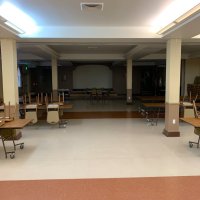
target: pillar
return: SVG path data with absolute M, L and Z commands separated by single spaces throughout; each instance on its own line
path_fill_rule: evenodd
M 19 101 L 18 88 L 18 83 L 17 64 L 17 56 L 16 41 L 12 39 L 2 39 L 1 42 L 1 49 L 2 69 L 2 73 L 3 93 L 3 99 L 5 104 L 8 105 L 10 101 L 10 105 L 12 106 L 14 106 L 18 105 Z
M 52 65 L 52 88 L 53 98 L 54 100 L 58 100 L 58 76 L 57 63 L 57 59 L 56 57 L 52 57 L 52 63 L 51 61 Z
M 167 41 L 166 70 L 166 90 L 165 101 L 166 105 L 165 106 L 165 130 L 164 128 L 163 134 L 169 137 L 176 137 L 180 136 L 179 127 L 179 110 L 180 90 L 180 83 L 181 63 L 181 40 L 179 39 L 170 39 Z
M 132 59 L 127 59 L 127 104 L 132 104 Z
M 19 105 L 18 84 L 17 63 L 17 56 L 16 41 L 13 39 L 2 39 L 1 42 L 1 50 L 2 70 L 2 74 L 3 94 L 3 100 L 5 104 L 5 115 L 6 117 L 15 118 L 19 118 Z M 18 129 L 10 129 L 8 130 L 0 130 L 6 133 L 13 134 L 15 139 L 19 139 L 21 136 L 21 131 Z

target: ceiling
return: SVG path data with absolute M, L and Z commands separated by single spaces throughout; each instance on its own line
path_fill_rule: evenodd
M 115 63 L 118 61 L 123 61 L 130 57 L 134 60 L 138 60 L 165 59 L 166 47 L 166 41 L 170 38 L 182 38 L 182 58 L 191 58 L 200 57 L 200 39 L 192 39 L 193 36 L 200 34 L 200 11 L 197 12 L 172 28 L 161 36 L 151 30 L 152 25 L 155 20 L 174 0 L 153 0 L 149 1 L 143 0 L 91 0 L 85 2 L 99 3 L 103 3 L 103 10 L 91 9 L 82 11 L 80 3 L 86 1 L 74 0 L 25 0 L 10 0 L 10 2 L 28 14 L 35 22 L 39 30 L 38 33 L 17 35 L 4 28 L 0 27 L 0 38 L 15 38 L 17 41 L 18 61 L 50 61 L 52 57 L 57 57 L 60 63 L 65 63 L 85 61 L 111 61 Z M 183 5 L 189 0 L 182 0 Z M 4 1 L 0 0 L 0 6 Z M 200 0 L 195 1 L 200 4 Z M 168 12 L 168 17 L 172 14 Z

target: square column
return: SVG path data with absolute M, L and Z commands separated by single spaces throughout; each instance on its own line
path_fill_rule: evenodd
M 2 71 L 3 89 L 3 93 L 4 103 L 7 104 L 10 102 L 11 105 L 15 105 L 18 104 L 19 100 L 18 91 L 18 85 L 17 62 L 17 58 L 16 41 L 12 39 L 2 39 L 1 42 L 1 51 L 2 67 Z
M 132 59 L 128 59 L 127 62 L 127 104 L 132 104 Z
M 166 78 L 166 86 L 165 103 L 166 101 L 165 110 L 165 128 L 163 132 L 166 136 L 171 137 L 176 137 L 180 136 L 179 127 L 179 111 L 180 91 L 180 84 L 181 64 L 181 40 L 179 39 L 171 39 L 167 41 L 167 49 Z
M 51 63 L 52 65 L 52 87 L 53 99 L 56 100 L 58 99 L 58 93 L 57 95 L 58 87 L 58 79 L 57 64 L 57 59 L 56 57 L 52 57 Z
M 18 113 L 19 108 L 19 104 L 18 83 L 17 62 L 17 56 L 16 41 L 12 39 L 1 39 L 1 51 L 2 69 L 2 73 L 3 93 L 3 97 L 5 105 L 5 114 L 8 118 L 9 117 L 19 118 L 19 111 Z M 14 135 L 14 139 L 18 139 L 21 137 L 21 133 L 20 129 L 10 129 L 8 130 L 0 130 L 7 134 Z

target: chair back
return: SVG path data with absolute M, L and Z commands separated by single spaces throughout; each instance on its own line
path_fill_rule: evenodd
M 48 104 L 47 107 L 47 123 L 52 124 L 60 123 L 59 122 L 59 105 L 57 104 Z
M 37 115 L 37 104 L 29 104 L 25 106 L 25 119 L 31 119 L 32 120 L 31 123 L 33 124 L 37 123 L 38 120 Z
M 199 111 L 198 111 L 194 100 L 193 99 L 193 104 L 194 114 L 195 118 L 200 118 L 200 114 Z

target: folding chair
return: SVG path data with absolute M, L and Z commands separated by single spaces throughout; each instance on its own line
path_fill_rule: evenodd
M 189 99 L 186 99 L 184 96 L 182 104 L 183 106 L 184 115 L 185 119 L 187 117 L 195 117 L 194 110 L 194 103 L 196 100 L 198 96 L 197 94 L 194 98 L 192 98 L 191 93 L 190 91 L 190 94 Z
M 47 107 L 47 123 L 51 124 L 55 124 L 59 123 L 60 118 L 59 117 L 59 105 L 57 104 L 48 104 Z
M 37 105 L 35 104 L 29 104 L 25 106 L 25 119 L 32 119 L 31 123 L 33 124 L 37 123 L 38 120 L 37 115 Z

